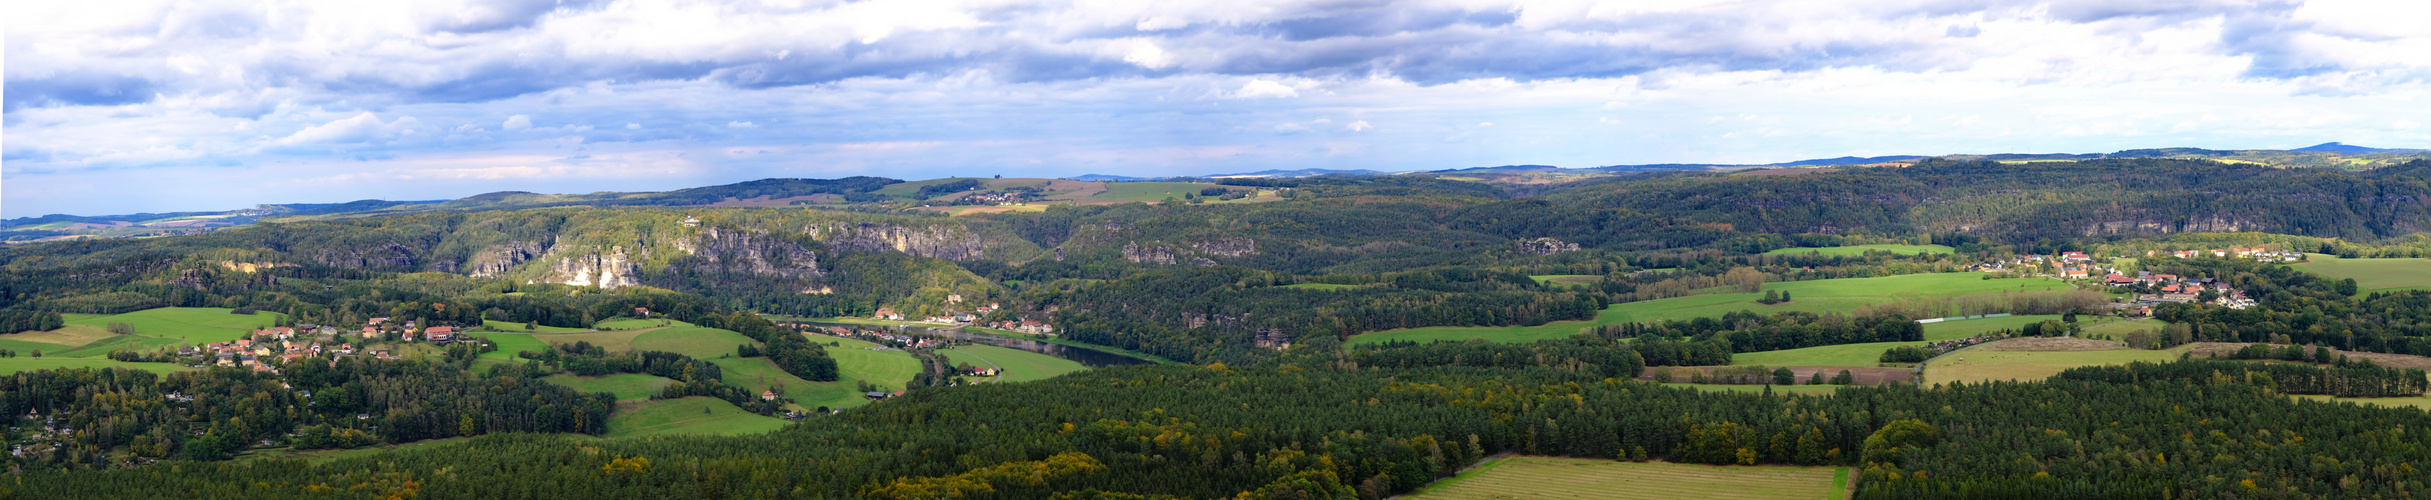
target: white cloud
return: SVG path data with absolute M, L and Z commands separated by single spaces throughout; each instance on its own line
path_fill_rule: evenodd
M 1289 86 L 1269 80 L 1252 80 L 1230 95 L 1234 99 L 1290 98 L 1299 96 L 1297 90 Z
M 414 133 L 419 122 L 412 117 L 400 117 L 396 120 L 384 122 L 373 113 L 364 112 L 350 117 L 306 128 L 271 142 L 272 146 L 288 147 L 327 144 L 341 145 L 348 144 L 361 144 L 394 138 Z
M 501 126 L 503 130 L 515 131 L 528 129 L 532 127 L 531 121 L 527 115 L 514 115 L 505 120 Z
M 730 128 L 742 129 L 755 128 L 759 126 L 755 123 L 750 121 L 731 121 L 725 125 Z
M 1366 120 L 1359 120 L 1348 124 L 1344 128 L 1344 130 L 1356 132 L 1361 132 L 1369 130 L 1373 128 Z

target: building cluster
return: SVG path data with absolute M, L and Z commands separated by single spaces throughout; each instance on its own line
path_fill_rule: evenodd
M 2200 302 L 2205 291 L 2214 294 L 2211 304 L 2230 308 L 2241 309 L 2256 305 L 2256 301 L 2226 283 L 2208 278 L 2185 278 L 2174 275 L 2139 272 L 2132 277 L 2116 273 L 2105 277 L 2105 283 L 2115 287 L 2129 288 L 2151 292 L 2137 294 L 2135 304 L 2144 307 L 2147 315 L 2151 305 L 2165 303 L 2193 303 Z
M 2303 253 L 2290 250 L 2272 250 L 2257 247 L 2253 248 L 2240 248 L 2197 250 L 2156 251 L 2150 249 L 2146 253 L 2146 257 L 2169 257 L 2187 259 L 2204 257 L 2221 258 L 2239 258 L 2267 262 L 2295 262 L 2307 260 Z
M 2118 269 L 2107 263 L 2112 259 L 2102 258 L 2098 263 L 2096 257 L 2080 252 L 2065 252 L 2055 255 L 2025 255 L 1968 266 L 1969 270 L 1999 273 L 2017 273 L 2029 276 L 2068 279 L 2084 279 L 2110 273 L 2117 273 Z
M 1040 335 L 1055 335 L 1055 328 L 1050 324 L 1038 321 L 1020 320 L 1003 320 L 989 323 L 983 326 L 988 328 Z

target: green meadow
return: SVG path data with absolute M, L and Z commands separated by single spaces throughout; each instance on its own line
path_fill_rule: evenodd
M 732 358 L 711 360 L 727 370 L 726 377 L 729 383 L 756 382 L 758 376 L 765 375 L 771 379 L 784 374 L 788 380 L 787 395 L 804 408 L 826 407 L 836 409 L 862 406 L 869 403 L 856 388 L 856 382 L 867 382 L 886 392 L 901 391 L 920 369 L 919 362 L 907 353 L 895 350 L 876 351 L 870 350 L 875 344 L 858 340 L 812 335 L 811 342 L 825 346 L 827 352 L 838 361 L 840 380 L 833 382 L 810 382 L 790 377 L 763 358 Z
M 630 405 L 622 405 L 610 419 L 608 437 L 621 437 L 673 435 L 728 435 L 763 434 L 783 427 L 788 423 L 782 419 L 754 414 L 743 410 L 724 400 L 702 396 L 694 396 L 680 399 L 652 401 Z
M 585 393 L 596 392 L 614 393 L 620 402 L 627 401 L 646 400 L 658 394 L 661 389 L 673 381 L 665 378 L 644 374 L 624 373 L 589 377 L 563 373 L 542 378 L 543 381 L 571 388 Z
M 1848 313 L 1860 306 L 1905 300 L 1999 292 L 2065 290 L 2074 288 L 2061 281 L 2037 278 L 1985 280 L 1983 273 L 1964 272 L 1765 283 L 1763 290 L 1789 292 L 1793 301 L 1769 306 L 1755 302 L 1763 296 L 1762 292 L 1697 295 L 1610 305 L 1593 320 L 1552 322 L 1534 326 L 1476 327 L 1429 327 L 1385 331 L 1354 336 L 1348 343 L 1354 345 L 1400 340 L 1417 341 L 1484 339 L 1500 342 L 1527 342 L 1572 336 L 1590 327 L 1635 322 L 1653 322 L 1721 316 L 1730 312 L 1744 310 L 1765 314 L 1787 311 Z
M 1954 250 L 1951 246 L 1935 245 L 1876 244 L 1838 247 L 1803 248 L 1784 248 L 1765 252 L 1764 255 L 1805 254 L 1816 254 L 1832 256 L 1859 256 L 1869 251 L 1880 251 L 1901 254 L 1951 254 Z
M 138 363 L 124 362 L 96 357 L 82 357 L 78 358 L 51 356 L 34 358 L 21 354 L 13 358 L 0 358 L 0 375 L 7 375 L 27 371 L 79 368 L 118 368 L 139 369 L 163 374 L 181 371 L 189 371 L 194 369 L 185 366 L 169 363 Z
M 2355 279 L 2359 289 L 2366 292 L 2424 288 L 2431 288 L 2431 259 L 2417 258 L 2392 258 L 2346 259 L 2326 254 L 2307 254 L 2307 262 L 2294 264 L 2296 268 L 2334 279 Z
M 1774 351 L 1739 353 L 1733 355 L 1733 365 L 1874 367 L 1879 365 L 1879 355 L 1892 347 L 1921 345 L 1927 342 L 1959 339 L 2005 329 L 2014 331 L 2029 323 L 2061 319 L 2061 315 L 2022 315 L 1929 323 L 1924 325 L 1925 342 L 1885 342 L 1833 345 Z M 2091 317 L 2080 317 L 2081 321 Z
M 1086 370 L 1087 367 L 1077 362 L 1044 354 L 1016 349 L 980 344 L 973 344 L 940 351 L 956 364 L 968 364 L 975 367 L 995 366 L 1002 370 L 1000 377 L 1003 382 L 1019 382 L 1044 379 L 1068 373 Z M 976 380 L 996 380 L 992 378 L 972 378 Z
M 1106 191 L 1091 197 L 1091 199 L 1134 201 L 1160 201 L 1168 197 L 1179 200 L 1185 198 L 1185 193 L 1194 194 L 1207 187 L 1217 186 L 1210 183 L 1176 182 L 1114 182 L 1108 183 Z

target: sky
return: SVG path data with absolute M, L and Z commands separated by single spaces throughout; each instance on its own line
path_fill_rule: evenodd
M 260 204 L 447 199 L 488 192 L 658 191 L 773 177 L 1174 175 L 1307 168 L 1407 171 L 1526 164 L 1572 167 L 1653 163 L 1763 163 L 1852 155 L 2113 151 L 2138 148 L 2286 149 L 2333 141 L 2377 147 L 2430 148 L 2431 1 L 1978 1 L 984 0 L 749 1 L 565 0 L 362 2 L 81 0 L 7 3 L 0 139 L 0 217 L 240 209 Z

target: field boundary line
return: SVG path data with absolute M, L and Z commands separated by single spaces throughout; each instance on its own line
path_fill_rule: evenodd
M 1399 495 L 1392 498 L 1402 498 L 1426 493 L 1451 486 L 1468 478 L 1473 477 L 1509 461 L 1514 456 L 1516 452 L 1505 451 L 1488 457 L 1481 461 L 1466 468 L 1457 471 L 1451 476 L 1433 481 L 1407 494 Z

